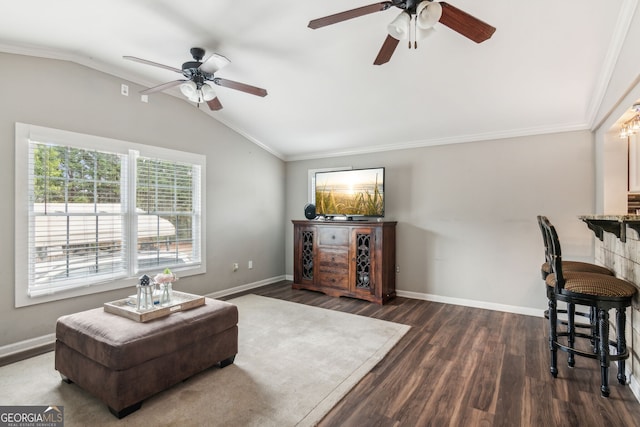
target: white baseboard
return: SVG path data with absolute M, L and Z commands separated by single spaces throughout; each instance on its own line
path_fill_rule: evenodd
M 282 281 L 287 279 L 285 275 L 283 275 L 255 282 L 242 285 L 227 289 L 215 292 L 205 295 L 206 297 L 213 298 L 218 298 L 245 291 L 257 288 Z
M 29 339 L 15 343 L 10 344 L 0 347 L 0 358 L 8 357 L 15 354 L 24 352 L 35 349 L 42 346 L 51 344 L 55 343 L 55 334 L 52 333 L 39 337 Z
M 398 290 L 396 290 L 397 296 L 414 299 L 430 301 L 455 305 L 486 309 L 497 311 L 540 317 L 544 317 L 544 309 L 538 309 L 527 307 L 523 307 L 500 304 L 459 298 L 446 297 L 430 294 Z

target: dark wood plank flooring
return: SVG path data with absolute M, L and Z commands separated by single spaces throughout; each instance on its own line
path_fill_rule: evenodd
M 549 374 L 549 357 L 546 320 L 541 318 L 397 297 L 383 306 L 348 298 L 336 298 L 309 291 L 291 289 L 291 282 L 282 282 L 246 292 L 410 325 L 411 329 L 377 366 L 332 409 L 319 426 L 557 426 L 640 426 L 640 405 L 628 386 L 622 386 L 617 383 L 614 364 L 611 369 L 611 396 L 607 399 L 600 397 L 600 376 L 598 363 L 594 360 L 577 357 L 575 369 L 567 368 L 565 353 L 559 351 L 559 376 L 555 379 Z

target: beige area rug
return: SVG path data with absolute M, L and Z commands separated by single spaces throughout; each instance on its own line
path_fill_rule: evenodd
M 63 405 L 65 426 L 256 426 L 312 426 L 318 423 L 335 404 L 374 367 L 411 327 L 405 325 L 254 295 L 246 295 L 229 301 L 239 307 L 239 351 L 234 364 L 222 369 L 214 367 L 144 401 L 141 409 L 120 420 L 116 419 L 102 403 L 75 385 L 63 383 L 54 367 L 54 356 L 51 352 L 0 368 L 0 405 Z

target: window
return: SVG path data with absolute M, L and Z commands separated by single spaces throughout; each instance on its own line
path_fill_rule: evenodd
M 345 170 L 350 170 L 353 168 L 350 166 L 343 167 L 326 168 L 310 169 L 308 171 L 308 199 L 309 203 L 316 204 L 315 197 L 315 176 L 316 172 L 338 171 Z
M 18 123 L 16 123 L 16 307 L 135 285 L 139 276 L 144 273 L 153 274 L 169 267 L 183 276 L 205 272 L 204 208 L 205 156 Z

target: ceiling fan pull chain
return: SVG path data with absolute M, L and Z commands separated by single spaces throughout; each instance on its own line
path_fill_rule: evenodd
M 411 49 L 411 40 L 412 32 L 411 30 L 413 29 L 414 44 L 415 42 L 415 36 L 416 32 L 415 21 L 414 16 L 411 16 L 410 20 L 409 29 L 409 42 L 408 40 L 409 49 Z
M 418 39 L 418 23 L 417 25 L 418 18 L 416 14 L 414 17 L 414 49 L 417 49 L 418 47 L 417 41 Z

